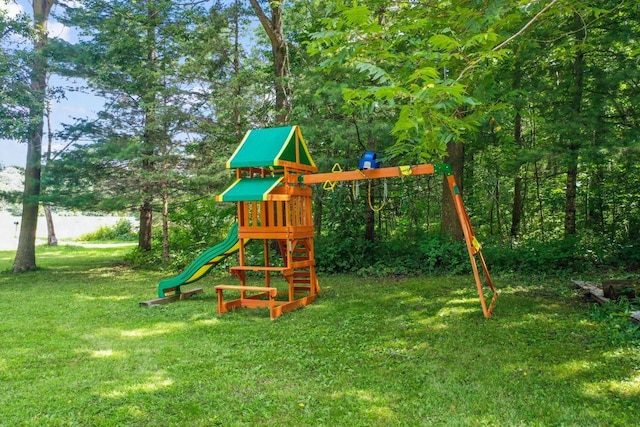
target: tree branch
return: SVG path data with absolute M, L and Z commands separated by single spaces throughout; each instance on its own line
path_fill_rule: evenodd
M 517 32 L 507 39 L 492 49 L 492 51 L 496 51 L 502 48 L 507 44 L 520 35 L 540 17 L 544 13 L 559 0 L 552 0 L 549 4 L 542 9 L 528 22 Z
M 250 3 L 254 10 L 261 24 L 265 30 L 273 46 L 276 46 L 280 44 L 280 41 L 272 24 L 270 20 L 266 15 L 257 0 L 250 0 Z
M 559 0 L 553 0 L 543 8 L 530 20 L 518 31 L 501 43 L 493 48 L 492 49 L 493 52 L 497 51 L 505 46 L 526 31 L 526 29 L 532 25 L 538 18 L 555 4 Z M 456 80 L 460 80 L 465 75 L 467 71 L 476 66 L 483 58 L 480 58 L 473 61 L 464 69 L 462 71 Z

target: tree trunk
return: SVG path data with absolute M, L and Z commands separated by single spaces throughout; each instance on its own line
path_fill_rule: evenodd
M 31 121 L 27 144 L 27 156 L 26 160 L 22 218 L 18 246 L 12 269 L 16 273 L 36 269 L 35 245 L 40 191 L 42 144 L 42 138 L 44 127 L 44 111 L 46 94 L 47 66 L 44 51 L 47 44 L 47 23 L 51 8 L 56 0 L 33 0 L 35 39 L 33 61 L 30 76 L 30 87 L 34 102 L 30 105 L 29 114 Z
M 320 236 L 322 232 L 322 223 L 323 203 L 322 192 L 318 191 L 313 193 L 314 194 L 313 199 L 314 197 L 315 204 L 313 210 L 313 221 L 315 233 L 318 236 Z
M 514 239 L 518 237 L 520 233 L 520 226 L 522 217 L 523 209 L 522 178 L 520 175 L 521 166 L 518 166 L 514 178 L 514 191 L 511 220 L 510 237 Z M 517 108 L 514 123 L 514 143 L 517 149 L 522 148 L 522 117 L 519 109 Z M 516 80 L 519 84 L 519 76 Z M 516 72 L 519 73 L 519 67 Z
M 521 164 L 518 164 L 515 171 L 514 178 L 514 193 L 512 207 L 511 218 L 510 237 L 515 240 L 520 234 L 523 211 L 523 181 L 520 174 L 522 168 Z M 518 97 L 514 102 L 514 106 L 516 113 L 514 119 L 514 143 L 516 150 L 520 150 L 523 146 L 522 129 L 522 116 L 521 112 L 522 106 L 522 102 Z M 521 62 L 518 58 L 517 52 L 514 51 L 516 59 L 514 66 L 513 88 L 517 90 L 521 89 L 522 83 L 522 66 Z
M 371 207 L 375 205 L 376 202 L 375 197 L 374 190 L 372 187 L 371 183 L 369 183 L 369 194 L 367 195 L 369 202 L 370 206 L 365 207 L 365 229 L 364 240 L 366 241 L 373 242 L 375 237 L 375 213 Z
M 163 259 L 166 263 L 170 260 L 169 233 L 168 207 L 168 196 L 166 188 L 164 188 L 162 196 L 162 229 L 163 251 Z
M 520 232 L 520 226 L 522 217 L 523 209 L 523 190 L 522 192 L 523 184 L 522 176 L 516 175 L 514 179 L 514 196 L 512 210 L 512 218 L 510 232 L 510 236 L 515 239 L 519 236 Z
M 497 172 L 496 177 L 494 189 L 494 195 L 496 210 L 496 221 L 498 232 L 497 234 L 501 236 L 502 234 L 502 218 L 500 192 L 500 178 Z
M 139 235 L 138 246 L 140 250 L 146 251 L 151 251 L 152 235 L 152 213 L 151 200 L 146 198 L 140 208 L 139 225 Z
M 289 98 L 290 94 L 290 88 L 288 80 L 289 76 L 289 62 L 288 47 L 284 38 L 282 18 L 282 13 L 283 9 L 282 2 L 271 2 L 271 18 L 267 17 L 257 0 L 250 0 L 250 3 L 254 10 L 271 43 L 274 63 L 274 78 L 275 100 L 276 122 L 279 124 L 284 124 L 288 122 L 291 107 Z
M 155 169 L 154 148 L 159 141 L 159 133 L 156 114 L 157 104 L 157 97 L 155 89 L 156 85 L 156 77 L 151 77 L 147 83 L 143 97 L 143 105 L 145 120 L 145 128 L 142 140 L 142 145 L 141 152 L 143 172 L 148 175 L 153 174 Z M 139 241 L 138 246 L 140 250 L 147 251 L 151 251 L 152 237 L 152 205 L 154 189 L 152 184 L 147 183 L 142 185 L 142 190 L 144 199 L 140 208 Z M 147 60 L 147 67 L 151 70 L 155 70 L 157 66 L 156 35 L 156 25 L 154 24 L 157 13 L 154 2 L 150 0 L 147 4 L 148 23 L 147 34 L 150 48 Z
M 446 177 L 443 178 L 443 186 L 441 216 L 441 234 L 454 240 L 459 241 L 464 239 L 464 235 L 461 227 L 455 206 Z M 461 194 L 463 190 L 464 150 L 463 143 L 449 142 L 447 145 L 447 155 L 444 162 L 451 164 L 454 176 Z
M 47 244 L 50 246 L 57 246 L 58 244 L 57 238 L 55 232 L 51 209 L 49 204 L 44 204 L 44 210 L 47 226 L 48 235 L 48 239 Z
M 542 196 L 541 191 L 541 182 L 538 164 L 537 160 L 534 164 L 534 175 L 536 186 L 536 197 L 538 204 L 539 221 L 541 236 L 543 240 L 545 238 L 544 215 L 544 208 Z
M 235 132 L 237 141 L 240 142 L 243 136 L 242 127 L 242 116 L 240 106 L 240 100 L 242 95 L 243 89 L 240 79 L 240 0 L 235 0 L 234 11 L 234 47 L 233 66 L 235 81 L 233 109 L 234 111 Z
M 365 205 L 365 230 L 364 239 L 369 242 L 373 242 L 375 238 L 375 213 L 373 209 L 376 205 L 375 189 L 373 183 L 369 180 L 368 185 L 367 199 L 368 201 Z M 367 149 L 370 151 L 375 151 L 375 136 L 371 135 L 368 139 L 367 144 Z
M 47 227 L 47 235 L 48 237 L 47 242 L 48 246 L 58 246 L 58 241 L 55 232 L 55 230 L 51 210 L 51 205 L 45 202 L 44 209 Z M 50 100 L 46 100 L 46 110 L 47 132 L 47 142 L 48 140 L 46 155 L 46 161 L 48 164 L 51 159 L 53 135 L 51 123 L 51 104 Z M 48 88 L 48 81 L 47 86 Z
M 567 236 L 576 234 L 576 205 L 577 183 L 577 175 L 578 171 L 577 164 L 577 158 L 572 157 L 569 164 L 567 170 L 565 197 L 565 212 L 564 235 Z
M 23 272 L 36 269 L 35 245 L 38 216 L 38 208 L 39 204 L 38 199 L 40 192 L 40 178 L 41 168 L 40 164 L 41 146 L 40 144 L 41 136 L 31 132 L 31 139 L 28 145 L 27 162 L 27 166 L 25 170 L 25 180 L 23 198 L 23 207 L 17 251 L 12 268 L 13 273 Z
M 576 234 L 576 203 L 578 164 L 578 153 L 580 145 L 581 134 L 577 125 L 580 121 L 584 87 L 584 70 L 585 64 L 584 53 L 581 46 L 586 38 L 586 32 L 583 25 L 581 16 L 576 12 L 574 15 L 574 25 L 578 30 L 576 34 L 579 43 L 578 50 L 574 59 L 572 72 L 573 76 L 573 83 L 571 97 L 571 108 L 573 115 L 573 123 L 574 129 L 569 136 L 567 173 L 565 199 L 565 212 L 564 233 L 565 237 Z

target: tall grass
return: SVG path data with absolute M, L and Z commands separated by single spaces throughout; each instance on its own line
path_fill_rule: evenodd
M 212 286 L 218 283 L 235 283 L 228 278 L 207 278 L 197 284 L 205 286 L 205 293 L 167 306 L 140 308 L 137 302 L 155 297 L 155 287 L 163 273 L 131 270 L 120 263 L 126 249 L 95 249 L 63 247 L 38 249 L 39 271 L 18 275 L 0 273 L 0 425 L 5 426 L 152 426 L 227 426 L 244 425 L 283 426 L 409 426 L 430 425 L 625 426 L 637 424 L 640 407 L 640 354 L 633 330 L 612 335 L 611 324 L 593 314 L 593 308 L 575 294 L 564 280 L 535 281 L 521 276 L 495 277 L 501 293 L 494 319 L 483 319 L 471 276 L 398 279 L 366 279 L 349 276 L 321 276 L 322 294 L 316 303 L 272 321 L 265 310 L 240 310 L 218 316 Z M 0 251 L 0 271 L 8 271 L 13 253 Z

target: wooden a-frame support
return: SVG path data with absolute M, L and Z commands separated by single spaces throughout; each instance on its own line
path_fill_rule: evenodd
M 445 174 L 454 203 L 457 214 L 463 233 L 468 252 L 483 313 L 486 318 L 490 318 L 498 296 L 481 251 L 481 246 L 475 236 L 458 187 L 449 164 L 422 164 L 424 165 L 410 166 L 390 167 L 374 169 L 349 171 L 335 170 L 329 173 L 301 175 L 298 179 L 305 184 L 324 184 L 324 188 L 333 188 L 334 182 L 409 176 L 441 173 Z M 479 261 L 488 287 L 492 293 L 491 301 L 487 306 L 484 290 L 476 257 Z

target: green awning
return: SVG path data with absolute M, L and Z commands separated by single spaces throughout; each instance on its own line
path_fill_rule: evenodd
M 268 167 L 280 167 L 280 161 L 287 161 L 316 168 L 298 126 L 286 126 L 284 127 L 256 129 L 248 131 L 240 144 L 227 163 L 227 168 Z
M 216 199 L 221 202 L 255 201 L 262 201 L 267 200 L 269 193 L 279 184 L 283 177 L 266 177 L 264 178 L 241 178 L 236 181 L 226 190 L 220 195 Z

